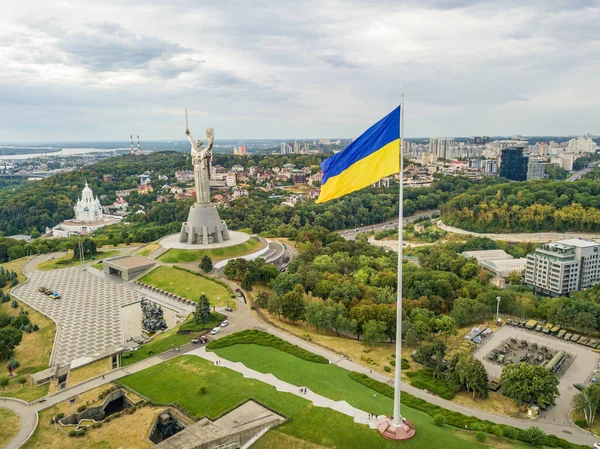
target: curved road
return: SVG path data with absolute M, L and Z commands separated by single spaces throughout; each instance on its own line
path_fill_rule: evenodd
M 370 232 L 378 232 L 398 225 L 398 218 L 380 223 L 379 223 L 352 229 L 335 231 L 347 240 L 355 240 L 357 234 L 369 231 Z M 403 218 L 403 225 L 414 221 L 420 218 L 428 217 L 439 216 L 440 210 L 430 210 L 417 213 Z M 357 228 L 359 232 L 355 232 Z
M 16 413 L 20 419 L 20 427 L 18 432 L 8 444 L 3 449 L 16 449 L 29 439 L 37 426 L 38 422 L 38 413 L 27 403 L 19 399 L 0 397 L 0 406 L 8 409 Z

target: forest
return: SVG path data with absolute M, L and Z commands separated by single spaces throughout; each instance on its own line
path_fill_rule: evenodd
M 600 184 L 594 179 L 599 174 L 595 170 L 581 180 L 574 182 L 543 180 L 537 181 L 503 183 L 486 187 L 473 187 L 449 200 L 442 208 L 443 223 L 474 232 L 529 232 L 550 231 L 561 232 L 572 231 L 597 232 L 600 228 Z

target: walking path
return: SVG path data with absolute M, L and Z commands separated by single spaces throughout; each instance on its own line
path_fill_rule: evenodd
M 192 351 L 187 354 L 200 357 L 206 360 L 213 362 L 215 366 L 224 367 L 240 373 L 246 378 L 255 379 L 267 384 L 275 387 L 278 391 L 290 393 L 306 399 L 312 402 L 315 406 L 319 407 L 330 408 L 353 418 L 355 422 L 368 425 L 373 429 L 377 429 L 377 419 L 373 418 L 369 420 L 369 414 L 352 406 L 345 401 L 336 401 L 326 398 L 311 391 L 306 387 L 306 393 L 300 393 L 300 386 L 292 385 L 277 378 L 272 374 L 266 374 L 250 369 L 240 362 L 232 362 L 228 360 L 220 358 L 213 352 L 207 352 L 205 346 Z
M 515 242 L 543 242 L 573 238 L 592 239 L 600 239 L 600 234 L 596 233 L 590 233 L 568 232 L 564 233 L 550 232 L 528 233 L 480 233 L 468 231 L 458 228 L 446 225 L 439 219 L 437 223 L 438 228 L 448 232 L 465 235 L 471 235 L 477 237 L 485 237 L 496 240 Z

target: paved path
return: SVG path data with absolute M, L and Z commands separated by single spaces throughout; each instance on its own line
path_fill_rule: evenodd
M 373 232 L 378 232 L 388 228 L 398 227 L 398 216 L 397 218 L 379 223 L 366 226 L 362 226 L 358 228 L 358 233 L 356 233 L 354 228 L 352 229 L 335 231 L 347 240 L 355 240 L 357 234 L 368 231 Z M 414 221 L 419 218 L 439 216 L 440 210 L 430 210 L 417 213 L 411 216 L 403 217 L 403 225 Z
M 7 398 L 0 398 L 0 406 L 9 409 L 19 415 L 20 421 L 20 427 L 18 432 L 8 444 L 3 449 L 16 449 L 29 438 L 37 426 L 38 422 L 38 415 L 36 411 L 25 402 L 19 399 Z
M 303 394 L 299 391 L 299 386 L 293 385 L 283 381 L 270 374 L 266 374 L 250 369 L 240 362 L 233 362 L 219 357 L 213 352 L 206 351 L 206 347 L 201 347 L 188 353 L 188 355 L 194 355 L 210 361 L 214 363 L 219 362 L 218 366 L 227 368 L 240 373 L 246 378 L 255 379 L 267 384 L 275 387 L 278 391 L 290 393 L 311 401 L 315 406 L 329 408 L 337 411 L 353 418 L 355 422 L 362 424 L 366 424 L 373 429 L 377 428 L 377 419 L 369 419 L 369 414 L 352 406 L 345 401 L 335 401 L 314 393 L 307 388 L 307 392 Z
M 546 242 L 550 241 L 574 238 L 593 239 L 600 239 L 600 234 L 596 233 L 581 233 L 573 232 L 561 233 L 551 232 L 529 233 L 480 233 L 467 231 L 462 229 L 446 225 L 440 220 L 438 220 L 437 225 L 440 229 L 457 234 L 470 235 L 477 237 L 485 237 L 496 240 L 515 242 Z

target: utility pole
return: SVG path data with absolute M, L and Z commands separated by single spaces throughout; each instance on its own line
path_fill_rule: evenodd
M 497 309 L 496 318 L 497 324 L 499 321 L 499 307 L 501 299 L 501 297 L 499 296 L 496 297 L 497 301 Z

